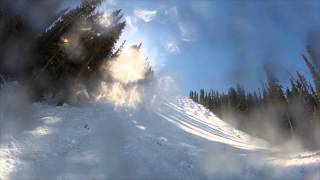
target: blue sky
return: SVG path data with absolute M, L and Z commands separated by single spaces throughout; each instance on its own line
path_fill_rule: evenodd
M 102 10 L 122 9 L 127 26 L 121 40 L 127 40 L 128 44 L 143 42 L 144 50 L 149 57 L 158 74 L 168 74 L 174 77 L 183 94 L 187 94 L 190 89 L 209 88 L 220 90 L 225 90 L 230 86 L 240 83 L 250 89 L 259 88 L 264 77 L 263 65 L 268 64 L 272 66 L 274 71 L 283 82 L 288 78 L 287 70 L 293 73 L 297 70 L 306 74 L 307 70 L 301 58 L 301 54 L 306 52 L 305 47 L 312 31 L 316 31 L 320 25 L 320 1 L 311 0 L 303 1 L 292 0 L 270 1 L 256 1 L 252 0 L 242 1 L 230 0 L 226 1 L 218 0 L 166 0 L 162 1 L 146 0 L 110 0 L 102 6 Z M 308 79 L 311 76 L 307 74 Z

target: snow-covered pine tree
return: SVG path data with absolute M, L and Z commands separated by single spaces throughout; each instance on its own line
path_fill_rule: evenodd
M 86 0 L 78 7 L 74 9 L 65 11 L 63 15 L 57 18 L 55 22 L 39 38 L 37 42 L 37 50 L 39 57 L 30 71 L 30 77 L 27 82 L 31 85 L 34 98 L 41 99 L 46 93 L 57 94 L 63 94 L 60 101 L 66 101 L 72 85 L 79 82 L 88 87 L 94 86 L 93 81 L 99 77 L 100 66 L 111 57 L 114 47 L 120 36 L 122 31 L 125 27 L 125 23 L 122 19 L 121 11 L 118 10 L 108 14 L 99 13 L 96 10 L 102 0 Z M 88 88 L 91 90 L 94 88 Z

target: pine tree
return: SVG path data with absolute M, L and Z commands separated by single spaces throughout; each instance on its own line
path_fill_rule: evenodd
M 312 64 L 316 65 L 315 66 L 315 70 L 316 68 L 319 74 L 320 68 L 320 59 L 319 55 L 316 50 L 316 49 L 312 47 L 313 46 L 309 44 L 308 46 L 307 44 L 307 50 L 308 54 L 312 61 Z
M 120 10 L 115 11 L 106 17 L 101 13 L 96 12 L 96 8 L 103 0 L 92 0 L 94 1 L 85 0 L 79 7 L 69 11 L 57 19 L 50 29 L 43 33 L 38 40 L 38 52 L 40 52 L 40 57 L 31 70 L 32 75 L 30 80 L 36 98 L 40 98 L 45 93 L 60 93 L 61 91 L 68 96 L 69 86 L 75 83 L 80 82 L 86 86 L 89 91 L 93 91 L 96 84 L 94 80 L 100 77 L 100 67 L 112 57 L 115 44 L 116 44 L 126 23 L 121 21 L 122 16 Z M 101 18 L 107 18 L 108 24 L 104 24 Z
M 312 76 L 315 86 L 316 90 L 316 93 L 319 97 L 320 95 L 320 75 L 318 71 L 317 71 L 315 67 L 308 59 L 305 55 L 302 55 L 303 59 L 309 70 Z
M 228 96 L 230 105 L 231 108 L 235 108 L 237 106 L 238 102 L 238 95 L 236 91 L 233 87 L 231 87 L 228 92 Z
M 204 89 L 201 89 L 200 91 L 199 100 L 200 104 L 204 104 L 205 94 L 205 93 Z
M 34 100 L 40 100 L 47 94 L 54 94 L 52 95 L 62 94 L 61 101 L 66 101 L 73 88 L 74 84 L 81 84 L 90 92 L 95 91 L 97 81 L 102 75 L 102 67 L 105 63 L 119 54 L 124 44 L 117 50 L 114 47 L 120 36 L 126 24 L 122 19 L 121 9 L 108 13 L 97 12 L 97 8 L 104 0 L 84 0 L 77 8 L 64 10 L 53 16 L 48 22 L 53 22 L 52 25 L 39 35 L 32 34 L 19 16 L 7 16 L 4 12 L 0 10 L 0 24 L 5 25 L 0 34 L 0 73 L 1 77 L 16 79 L 24 84 L 30 86 Z M 3 60 L 6 50 L 7 42 L 18 45 L 22 43 L 16 42 L 12 42 L 12 36 L 16 39 L 23 39 L 25 47 L 30 47 L 26 53 L 16 53 L 20 59 L 30 59 L 33 61 L 28 61 L 19 68 L 15 67 L 13 71 L 5 66 L 7 62 Z M 146 73 L 147 79 L 151 78 L 153 73 L 150 66 Z

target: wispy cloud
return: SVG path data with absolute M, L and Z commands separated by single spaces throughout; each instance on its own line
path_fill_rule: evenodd
M 157 11 L 155 10 L 147 10 L 138 9 L 134 10 L 134 15 L 141 20 L 145 22 L 149 22 L 153 20 L 153 18 L 157 15 Z
M 173 7 L 169 8 L 165 10 L 164 9 L 164 14 L 172 18 L 176 18 L 178 15 L 178 11 L 176 7 Z
M 130 16 L 126 16 L 125 18 L 127 27 L 129 28 L 129 32 L 132 34 L 134 34 L 138 31 L 138 27 L 134 24 L 134 21 L 132 17 Z
M 185 23 L 183 22 L 179 22 L 178 25 L 180 32 L 181 36 L 181 40 L 184 41 L 188 42 L 196 40 L 195 39 L 195 31 L 194 27 L 190 24 Z
M 166 50 L 172 53 L 178 53 L 180 50 L 178 46 L 175 42 L 171 41 L 167 41 L 169 42 L 166 42 L 165 46 Z

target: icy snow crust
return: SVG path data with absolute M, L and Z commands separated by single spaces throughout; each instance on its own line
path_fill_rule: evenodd
M 109 104 L 100 103 L 88 104 L 78 107 L 65 105 L 61 107 L 56 107 L 39 104 L 33 104 L 36 113 L 32 117 L 39 122 L 36 127 L 29 131 L 22 132 L 21 136 L 15 137 L 9 136 L 0 146 L 0 179 L 72 179 L 76 180 L 99 179 L 219 179 L 320 179 L 320 154 L 316 152 L 305 154 L 278 157 L 268 149 L 263 141 L 252 138 L 246 134 L 232 127 L 201 106 L 184 97 L 176 97 L 158 101 L 143 106 L 136 110 L 117 109 Z

